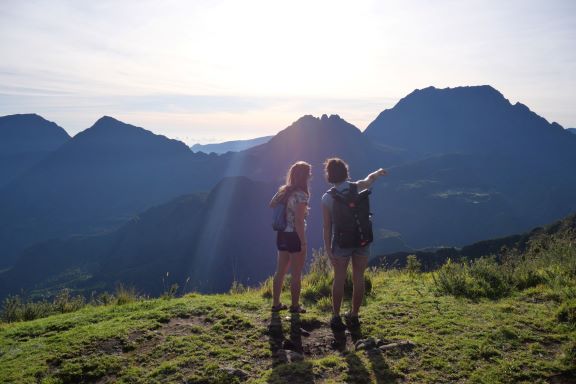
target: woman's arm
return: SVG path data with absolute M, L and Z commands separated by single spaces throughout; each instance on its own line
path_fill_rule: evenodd
M 369 174 L 365 179 L 359 180 L 357 182 L 359 191 L 362 190 L 369 188 L 373 183 L 375 180 L 381 176 L 385 175 L 388 173 L 383 169 L 381 168 L 376 171 Z
M 306 242 L 307 244 L 305 233 L 305 220 L 307 209 L 307 204 L 302 202 L 296 204 L 295 211 L 295 229 L 301 242 L 303 248 L 305 248 Z
M 323 234 L 324 246 L 326 253 L 329 258 L 332 258 L 332 225 L 331 214 L 329 209 L 326 205 L 322 204 L 323 216 Z

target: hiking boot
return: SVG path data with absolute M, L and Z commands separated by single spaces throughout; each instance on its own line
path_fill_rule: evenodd
M 343 322 L 341 316 L 335 316 L 337 315 L 333 316 L 330 322 L 330 326 L 333 332 L 342 332 L 346 330 L 346 326 Z
M 292 313 L 298 314 L 301 313 L 306 313 L 306 309 L 300 305 L 296 306 L 290 306 L 289 310 L 291 314 Z
M 353 315 L 349 313 L 346 313 L 345 316 L 345 322 L 347 327 L 352 330 L 353 329 L 359 329 L 360 327 L 359 317 L 357 315 Z

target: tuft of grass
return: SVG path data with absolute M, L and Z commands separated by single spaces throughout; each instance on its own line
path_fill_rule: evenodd
M 464 262 L 456 263 L 449 259 L 433 276 L 439 292 L 472 299 L 477 299 L 482 297 L 486 297 L 492 299 L 497 299 L 508 295 L 512 289 L 512 282 L 509 276 L 502 266 L 498 264 L 494 257 L 483 257 L 470 262 Z
M 571 325 L 576 326 L 576 300 L 570 300 L 561 304 L 561 305 L 557 312 L 557 318 L 559 322 L 567 323 Z
M 232 283 L 230 288 L 229 291 L 230 294 L 240 294 L 244 293 L 249 289 L 241 283 L 236 280 L 235 279 Z
M 3 300 L 1 316 L 2 321 L 9 323 L 20 321 L 28 321 L 49 316 L 58 313 L 67 313 L 76 311 L 82 308 L 86 305 L 85 300 L 83 296 L 72 296 L 69 289 L 64 289 L 58 293 L 51 302 L 44 299 L 37 301 L 23 299 L 18 295 L 9 296 Z
M 408 255 L 407 258 L 406 270 L 409 275 L 409 276 L 413 276 L 421 272 L 422 265 L 417 256 L 413 254 L 412 255 Z
M 122 284 L 118 284 L 115 291 L 116 303 L 118 305 L 123 305 L 131 303 L 139 300 L 134 287 L 127 287 Z

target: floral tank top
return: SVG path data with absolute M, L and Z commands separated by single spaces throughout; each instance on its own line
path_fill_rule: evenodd
M 304 191 L 298 190 L 291 193 L 286 204 L 286 219 L 287 225 L 284 232 L 295 232 L 295 216 L 296 208 L 299 203 L 304 203 L 308 205 L 309 196 Z M 277 192 L 272 199 L 269 206 L 274 207 L 278 203 L 284 198 L 284 192 Z M 306 211 L 306 216 L 308 215 L 308 211 Z
M 295 232 L 295 215 L 297 204 L 302 203 L 308 204 L 308 195 L 304 192 L 299 190 L 292 193 L 288 199 L 286 207 L 287 226 L 284 232 Z

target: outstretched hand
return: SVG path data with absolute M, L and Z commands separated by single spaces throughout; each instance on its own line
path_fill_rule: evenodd
M 375 172 L 376 176 L 383 176 L 388 174 L 387 171 L 382 168 L 379 169 Z

